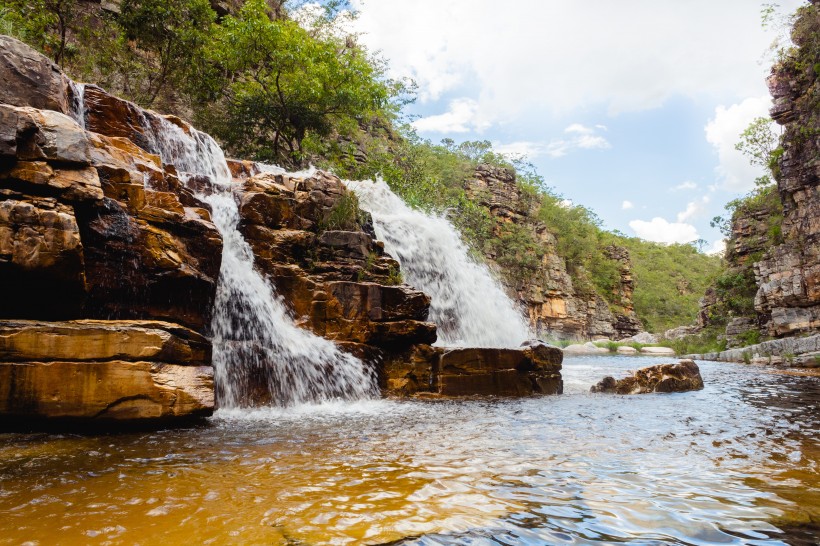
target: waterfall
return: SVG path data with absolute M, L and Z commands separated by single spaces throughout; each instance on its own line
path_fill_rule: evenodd
M 84 98 L 85 92 L 85 84 L 75 82 L 69 79 L 70 101 L 70 116 L 84 129 L 86 128 L 85 113 L 85 102 Z
M 223 254 L 212 321 L 213 357 L 218 405 L 224 408 L 248 406 L 255 398 L 271 399 L 280 406 L 341 399 L 353 400 L 371 397 L 378 393 L 375 375 L 362 361 L 339 350 L 335 344 L 298 327 L 285 304 L 270 282 L 254 268 L 254 256 L 250 246 L 239 230 L 240 215 L 236 197 L 232 189 L 232 179 L 223 151 L 209 135 L 174 123 L 163 117 L 145 115 L 143 125 L 155 150 L 166 164 L 173 164 L 186 184 L 195 177 L 208 177 L 213 185 L 206 191 L 196 189 L 195 184 L 189 186 L 212 210 L 212 219 L 223 238 Z M 260 378 L 267 393 L 259 393 Z
M 345 182 L 359 197 L 362 208 L 372 214 L 377 237 L 384 242 L 386 250 L 400 262 L 405 281 L 431 296 L 430 320 L 437 324 L 439 337 L 436 345 L 478 347 L 518 347 L 524 341 L 533 337 L 529 325 L 486 266 L 470 258 L 468 251 L 454 226 L 443 217 L 427 214 L 409 207 L 382 181 Z

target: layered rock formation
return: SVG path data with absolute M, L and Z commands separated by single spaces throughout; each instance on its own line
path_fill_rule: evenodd
M 700 327 L 721 324 L 728 318 L 726 337 L 729 348 L 755 344 L 762 337 L 778 338 L 814 334 L 820 331 L 820 137 L 820 129 L 817 63 L 820 57 L 815 38 L 820 29 L 820 5 L 814 0 L 799 9 L 791 37 L 797 47 L 789 51 L 773 69 L 768 81 L 774 104 L 770 112 L 773 119 L 784 128 L 773 171 L 777 184 L 776 191 L 762 191 L 757 196 L 745 200 L 732 219 L 732 232 L 727 248 L 728 271 L 716 287 L 708 292 L 701 302 Z M 728 351 L 729 358 L 739 358 L 743 351 Z
M 194 331 L 171 323 L 156 321 L 106 321 L 81 320 L 61 322 L 24 321 L 0 321 L 0 415 L 9 420 L 121 420 L 136 421 L 210 415 L 213 409 L 213 373 L 210 364 L 210 343 Z
M 525 230 L 543 251 L 537 268 L 520 278 L 502 277 L 507 289 L 528 313 L 532 327 L 539 336 L 578 339 L 602 338 L 619 339 L 636 334 L 644 329 L 634 312 L 632 301 L 633 287 L 628 250 L 613 245 L 607 249 L 607 257 L 618 262 L 621 276 L 616 293 L 610 298 L 621 311 L 614 313 L 607 302 L 598 294 L 581 294 L 573 284 L 565 262 L 557 253 L 555 236 L 537 218 L 538 202 L 522 191 L 516 183 L 514 171 L 488 165 L 479 165 L 474 177 L 466 182 L 466 191 L 472 199 L 489 210 L 495 220 L 496 235 L 511 227 Z M 487 261 L 499 271 L 498 254 L 490 250 L 486 254 Z
M 174 169 L 126 139 L 86 131 L 71 115 L 77 87 L 46 59 L 19 43 L 3 37 L 0 74 L 5 84 L 0 111 L 0 281 L 5 289 L 0 304 L 0 414 L 16 418 L 64 418 L 148 420 L 206 415 L 214 408 L 209 342 L 201 335 L 209 322 L 220 265 L 222 242 L 205 206 L 183 192 Z M 41 322 L 99 318 L 95 321 Z
M 18 42 L 3 37 L 2 76 L 7 83 L 0 106 L 0 280 L 6 289 L 0 303 L 0 398 L 0 415 L 17 418 L 153 419 L 210 414 L 214 404 L 209 342 L 206 338 L 221 262 L 222 242 L 206 204 L 196 198 L 189 185 L 206 192 L 211 179 L 182 182 L 175 166 L 160 161 L 159 131 L 181 131 L 209 144 L 183 121 L 146 111 L 90 85 L 82 92 L 48 60 Z M 323 223 L 347 193 L 339 180 L 322 174 L 307 178 L 259 176 L 251 179 L 238 172 L 243 230 L 258 253 L 258 264 L 280 288 L 305 326 L 371 356 L 374 348 L 386 350 L 435 340 L 435 327 L 425 321 L 429 299 L 408 287 L 379 284 L 397 276 L 398 266 L 360 226 L 354 231 L 329 230 Z
M 435 325 L 426 321 L 431 300 L 425 294 L 399 282 L 399 264 L 384 252 L 382 244 L 376 240 L 365 214 L 357 210 L 354 198 L 337 177 L 321 172 L 305 177 L 282 174 L 253 174 L 254 166 L 242 170 L 240 163 L 232 168 L 237 176 L 242 231 L 254 251 L 257 267 L 267 275 L 292 310 L 301 325 L 326 338 L 345 343 L 345 347 L 359 354 L 384 356 L 418 343 L 432 344 L 436 339 Z
M 424 396 L 462 396 L 473 395 L 518 396 L 538 394 L 560 394 L 563 390 L 563 383 L 560 372 L 563 354 L 559 348 L 539 342 L 527 342 L 519 349 L 449 348 L 417 346 L 407 353 L 385 364 L 386 374 L 384 388 L 387 394 L 393 396 L 419 395 Z
M 665 364 L 647 367 L 638 370 L 632 375 L 616 381 L 613 377 L 607 377 L 591 388 L 591 392 L 595 393 L 628 394 L 636 394 L 682 392 L 701 389 L 704 387 L 702 378 L 698 367 L 693 360 L 686 359 L 676 364 Z
M 763 326 L 769 335 L 781 336 L 820 331 L 820 135 L 820 126 L 817 70 L 818 54 L 815 37 L 820 30 L 820 6 L 816 0 L 800 10 L 792 37 L 799 48 L 775 67 L 768 83 L 774 102 L 771 112 L 772 118 L 783 127 L 782 145 L 783 151 L 778 162 L 777 184 L 784 211 L 782 226 L 783 242 L 767 252 L 764 258 L 755 264 L 755 273 L 759 288 L 755 301 L 755 309 L 769 319 Z

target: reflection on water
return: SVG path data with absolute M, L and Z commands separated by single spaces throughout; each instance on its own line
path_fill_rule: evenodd
M 217 415 L 208 426 L 189 430 L 90 437 L 36 434 L 0 434 L 0 544 L 292 544 L 580 544 L 591 543 L 674 544 L 813 544 L 820 538 L 820 448 L 818 444 L 820 385 L 818 378 L 768 374 L 743 365 L 700 363 L 707 388 L 700 392 L 629 397 L 587 394 L 589 386 L 604 376 L 663 361 L 654 358 L 580 357 L 564 361 L 566 395 L 522 400 L 389 401 Z

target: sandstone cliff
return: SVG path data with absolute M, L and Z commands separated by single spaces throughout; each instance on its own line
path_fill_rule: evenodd
M 608 301 L 593 291 L 581 291 L 574 285 L 565 261 L 557 253 L 555 235 L 537 218 L 538 202 L 516 185 L 515 173 L 508 169 L 481 164 L 475 171 L 475 176 L 466 182 L 466 190 L 471 199 L 488 209 L 494 219 L 494 235 L 501 241 L 505 232 L 514 229 L 524 230 L 538 246 L 538 264 L 519 275 L 510 274 L 508 269 L 498 263 L 499 253 L 491 248 L 486 249 L 485 258 L 498 273 L 508 291 L 527 313 L 533 328 L 539 337 L 570 339 L 606 338 L 619 339 L 634 335 L 642 330 L 642 326 L 634 312 L 632 301 L 633 285 L 630 266 L 629 253 L 626 249 L 613 245 L 605 250 L 607 257 L 618 264 L 620 279 L 613 294 L 608 294 Z
M 774 103 L 770 116 L 784 128 L 774 170 L 777 188 L 765 189 L 743 200 L 732 219 L 731 234 L 727 247 L 727 271 L 702 301 L 699 326 L 727 323 L 725 332 L 729 347 L 738 347 L 755 343 L 762 337 L 776 338 L 812 334 L 820 332 L 820 136 L 820 86 L 817 69 L 820 52 L 815 40 L 820 28 L 820 5 L 815 0 L 799 9 L 792 35 L 796 47 L 786 53 L 773 70 L 768 82 Z
M 777 184 L 784 211 L 782 230 L 784 242 L 769 250 L 761 261 L 754 265 L 759 288 L 755 300 L 755 310 L 769 318 L 763 327 L 768 335 L 781 336 L 820 331 L 820 115 L 820 83 L 817 69 L 820 53 L 815 39 L 820 29 L 820 4 L 814 0 L 799 10 L 793 33 L 797 48 L 774 68 L 768 83 L 775 103 L 771 111 L 772 118 L 783 126 L 782 153 L 778 163 Z

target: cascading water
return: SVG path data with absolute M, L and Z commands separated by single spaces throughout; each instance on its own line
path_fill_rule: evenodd
M 528 324 L 486 266 L 471 259 L 467 249 L 453 225 L 444 218 L 427 214 L 409 207 L 382 181 L 345 182 L 359 197 L 362 208 L 372 214 L 377 237 L 384 242 L 386 250 L 400 262 L 405 281 L 431 296 L 430 320 L 437 324 L 439 337 L 436 345 L 478 347 L 518 347 L 524 341 L 533 337 Z
M 338 399 L 352 400 L 373 397 L 378 391 L 374 373 L 358 359 L 339 350 L 335 344 L 296 326 L 287 308 L 272 286 L 253 266 L 254 257 L 250 246 L 239 231 L 239 209 L 231 187 L 232 179 L 223 151 L 209 135 L 195 130 L 187 130 L 159 116 L 144 116 L 143 125 L 155 150 L 166 164 L 173 164 L 186 184 L 195 177 L 208 177 L 213 184 L 206 192 L 190 186 L 199 198 L 211 206 L 213 221 L 223 238 L 223 255 L 212 322 L 214 368 L 218 404 L 224 408 L 248 406 L 254 398 L 270 399 L 281 406 Z M 267 393 L 258 394 L 260 380 Z
M 69 98 L 71 102 L 70 107 L 70 116 L 84 129 L 86 128 L 85 115 L 85 102 L 84 98 L 85 92 L 85 84 L 81 83 L 77 83 L 69 80 L 70 97 Z

